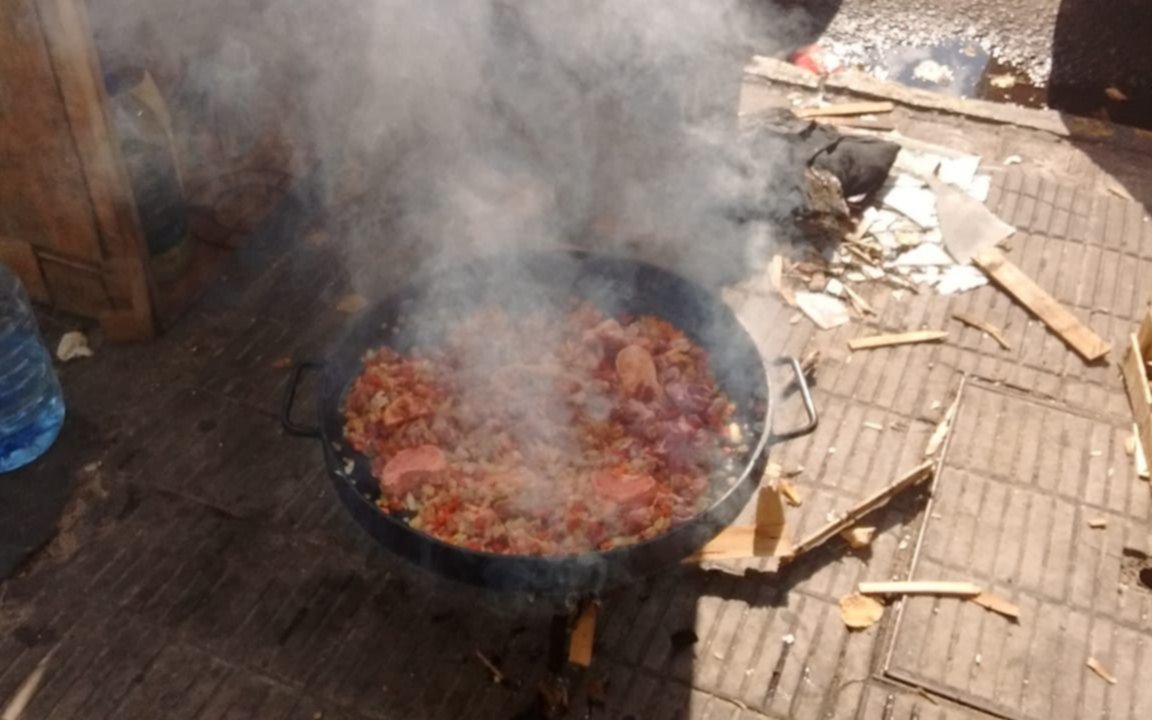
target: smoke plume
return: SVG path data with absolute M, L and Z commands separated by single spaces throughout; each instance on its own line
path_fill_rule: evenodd
M 110 0 L 92 5 L 93 22 L 105 63 L 144 62 L 156 74 L 179 80 L 160 85 L 175 104 L 212 105 L 241 143 L 274 131 L 287 135 L 328 216 L 339 222 L 343 239 L 353 243 L 351 270 L 367 277 L 385 252 L 435 261 L 475 253 L 571 245 L 641 256 L 715 283 L 763 258 L 764 229 L 734 224 L 727 210 L 764 184 L 763 171 L 751 172 L 733 144 L 741 68 L 753 44 L 764 53 L 789 25 L 781 11 L 754 13 L 739 0 L 588 0 L 580 2 L 354 0 L 267 0 L 239 5 L 218 0 L 151 3 L 144 9 L 134 0 Z

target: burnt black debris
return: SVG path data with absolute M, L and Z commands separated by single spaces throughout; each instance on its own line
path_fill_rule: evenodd
M 742 133 L 736 161 L 744 164 L 740 171 L 759 182 L 750 183 L 753 194 L 741 198 L 730 211 L 737 222 L 766 222 L 785 231 L 794 243 L 809 243 L 821 248 L 836 245 L 853 228 L 847 198 L 865 200 L 879 190 L 886 180 L 899 150 L 896 144 L 873 138 L 844 136 L 834 128 L 795 118 L 789 110 L 766 115 Z

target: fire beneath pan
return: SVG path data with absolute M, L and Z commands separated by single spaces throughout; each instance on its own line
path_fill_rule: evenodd
M 428 275 L 367 311 L 324 364 L 319 426 L 302 428 L 289 417 L 302 366 L 294 373 L 283 420 L 289 433 L 320 437 L 338 495 L 355 520 L 382 545 L 441 576 L 497 589 L 559 595 L 594 593 L 666 569 L 696 551 L 735 518 L 757 488 L 771 443 L 810 432 L 817 422 L 809 400 L 808 425 L 780 436 L 771 434 L 768 379 L 757 347 L 732 312 L 716 295 L 670 272 L 632 260 L 576 253 L 547 253 L 529 256 L 492 258 Z

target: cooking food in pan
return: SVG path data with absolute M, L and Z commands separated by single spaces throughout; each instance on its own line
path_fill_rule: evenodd
M 344 400 L 345 436 L 354 449 L 367 457 L 380 488 L 379 508 L 442 541 L 475 550 L 518 555 L 562 555 L 615 548 L 650 539 L 698 516 L 725 487 L 722 479 L 733 475 L 733 457 L 746 451 L 731 401 L 718 387 L 710 371 L 707 353 L 672 324 L 651 316 L 609 317 L 585 302 L 560 312 L 512 312 L 497 308 L 481 308 L 451 323 L 444 334 L 404 355 L 385 346 L 368 352 Z

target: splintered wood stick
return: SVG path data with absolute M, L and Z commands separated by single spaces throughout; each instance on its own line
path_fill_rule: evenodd
M 1019 607 L 1012 603 L 995 595 L 985 592 L 983 592 L 974 597 L 968 598 L 968 600 L 989 610 L 997 613 L 1013 621 L 1018 621 L 1021 613 Z
M 0 719 L 5 720 L 19 720 L 27 707 L 35 696 L 43 680 L 47 668 L 58 649 L 54 647 L 38 662 L 29 675 L 25 678 L 3 710 Z
M 987 322 L 962 313 L 954 313 L 952 317 L 963 324 L 986 333 L 991 337 L 1005 350 L 1011 350 L 1011 347 L 1005 338 L 1001 330 L 995 326 Z
M 948 336 L 947 331 L 934 331 L 927 330 L 895 334 L 879 335 L 856 338 L 848 341 L 849 349 L 856 350 L 871 349 L 890 346 L 940 341 Z
M 491 674 L 492 679 L 494 684 L 502 684 L 506 678 L 504 674 L 485 654 L 479 650 L 475 650 L 475 655 Z
M 875 311 L 867 301 L 849 286 L 844 285 L 844 291 L 853 307 L 862 315 L 876 315 Z
M 925 595 L 959 597 L 975 597 L 981 594 L 982 590 L 979 586 L 969 582 L 937 581 L 892 581 L 890 582 L 862 582 L 858 584 L 858 592 L 865 595 Z
M 846 243 L 843 246 L 848 252 L 856 257 L 863 264 L 870 266 L 876 266 L 876 260 L 872 258 L 869 254 L 859 247 L 854 244 Z
M 884 488 L 869 496 L 852 508 L 842 517 L 823 526 L 799 541 L 791 551 L 782 557 L 786 559 L 793 559 L 819 546 L 842 531 L 856 525 L 860 519 L 886 504 L 894 497 L 903 491 L 927 480 L 932 477 L 935 466 L 933 462 L 925 462 Z
M 895 108 L 894 103 L 887 101 L 876 101 L 874 102 L 858 102 L 844 103 L 815 108 L 799 108 L 794 110 L 794 114 L 798 117 L 803 118 L 829 117 L 874 114 L 893 112 Z
M 823 124 L 832 125 L 851 129 L 855 128 L 880 131 L 890 131 L 895 130 L 895 126 L 891 123 L 872 119 L 855 117 L 847 117 L 827 116 L 819 120 Z

